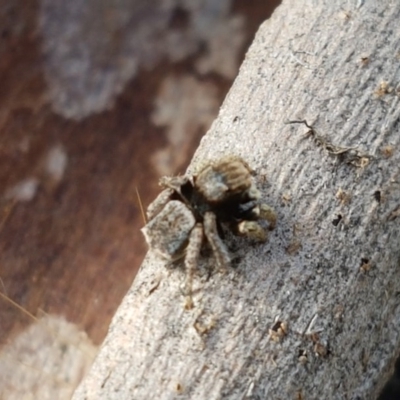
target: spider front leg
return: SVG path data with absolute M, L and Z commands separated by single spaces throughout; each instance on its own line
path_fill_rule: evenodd
M 239 235 L 248 237 L 259 242 L 266 242 L 268 237 L 266 232 L 257 222 L 253 221 L 244 220 L 244 221 L 239 222 L 235 228 L 234 226 L 234 231 Z
M 250 237 L 250 238 L 260 242 L 265 242 L 267 239 L 267 233 L 257 222 L 250 220 L 241 220 L 233 229 L 240 235 Z M 273 230 L 276 226 L 277 217 L 275 211 L 269 206 L 263 203 L 252 210 L 253 214 L 257 219 L 264 219 L 268 221 L 270 230 Z
M 261 203 L 259 207 L 260 213 L 259 218 L 267 220 L 269 224 L 269 230 L 271 230 L 275 229 L 277 221 L 277 216 L 275 210 L 271 207 L 264 203 Z
M 228 251 L 225 245 L 220 237 L 219 238 L 217 227 L 215 214 L 211 212 L 206 212 L 204 216 L 204 232 L 207 239 L 212 249 L 215 258 L 222 272 L 226 271 L 230 265 L 230 259 Z
M 197 267 L 201 248 L 203 240 L 203 228 L 201 223 L 197 223 L 193 229 L 190 234 L 189 239 L 188 245 L 186 249 L 185 264 L 186 273 L 185 292 L 186 298 L 185 309 L 189 309 L 193 308 L 192 290 L 193 280 L 193 276 Z

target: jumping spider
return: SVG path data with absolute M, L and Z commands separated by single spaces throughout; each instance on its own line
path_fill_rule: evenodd
M 150 248 L 160 255 L 164 259 L 171 263 L 183 257 L 187 274 L 185 290 L 186 294 L 186 308 L 192 308 L 192 284 L 194 272 L 196 268 L 203 243 L 204 235 L 211 248 L 216 261 L 221 270 L 225 270 L 231 265 L 228 250 L 221 238 L 222 232 L 221 224 L 226 225 L 234 234 L 246 236 L 264 243 L 267 239 L 267 233 L 256 221 L 260 219 L 266 219 L 269 223 L 269 229 L 274 229 L 276 224 L 276 215 L 272 208 L 259 202 L 260 194 L 252 179 L 253 172 L 244 160 L 236 156 L 227 156 L 213 162 L 207 162 L 196 174 L 173 177 L 162 177 L 159 183 L 164 189 L 149 206 L 147 212 L 148 222 L 142 231 Z

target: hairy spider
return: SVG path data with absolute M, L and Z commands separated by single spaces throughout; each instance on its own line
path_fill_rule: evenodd
M 225 270 L 230 266 L 230 259 L 228 250 L 220 236 L 222 232 L 221 224 L 227 225 L 234 234 L 247 236 L 260 242 L 267 241 L 267 233 L 256 221 L 260 219 L 266 219 L 269 223 L 269 229 L 274 229 L 276 224 L 276 215 L 272 208 L 265 204 L 260 203 L 260 193 L 253 181 L 252 176 L 253 172 L 244 160 L 236 156 L 227 156 L 212 162 L 208 162 L 195 174 L 182 176 L 161 178 L 160 185 L 165 188 L 149 206 L 147 212 L 148 222 L 142 231 L 150 248 L 160 255 L 164 259 L 171 263 L 183 256 L 187 273 L 185 289 L 187 299 L 186 308 L 192 308 L 192 284 L 194 272 L 197 266 L 200 253 L 205 237 L 212 250 L 215 259 L 220 269 Z

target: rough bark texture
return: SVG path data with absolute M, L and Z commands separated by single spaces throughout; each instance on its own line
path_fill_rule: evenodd
M 191 165 L 227 154 L 240 154 L 258 172 L 257 181 L 266 201 L 276 209 L 279 217 L 278 225 L 266 245 L 252 245 L 244 239 L 226 238 L 237 260 L 236 267 L 224 275 L 216 272 L 208 279 L 203 265 L 195 279 L 195 309 L 184 311 L 181 288 L 185 275 L 180 269 L 169 271 L 150 253 L 113 321 L 102 349 L 89 375 L 77 390 L 74 399 L 170 399 L 174 398 L 217 399 L 375 399 L 390 371 L 399 348 L 400 310 L 398 295 L 400 291 L 400 212 L 399 93 L 400 3 L 370 0 L 341 4 L 329 1 L 300 2 L 287 0 L 260 29 L 217 119 L 203 140 Z M 288 119 L 307 119 L 325 139 L 340 147 L 357 147 L 358 151 L 374 156 L 362 169 L 346 162 L 348 153 L 340 156 L 328 152 L 303 125 L 286 125 Z M 272 339 L 269 331 L 278 320 L 288 324 L 287 333 L 278 342 Z

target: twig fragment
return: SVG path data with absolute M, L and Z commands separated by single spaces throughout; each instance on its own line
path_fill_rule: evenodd
M 307 136 L 312 136 L 316 143 L 325 149 L 330 155 L 338 157 L 341 161 L 347 164 L 350 164 L 358 168 L 365 168 L 369 163 L 373 156 L 363 152 L 357 149 L 357 147 L 343 147 L 335 145 L 330 141 L 319 134 L 317 132 L 313 126 L 308 124 L 306 120 L 290 120 L 285 122 L 285 124 L 303 124 L 310 130 L 307 132 Z

